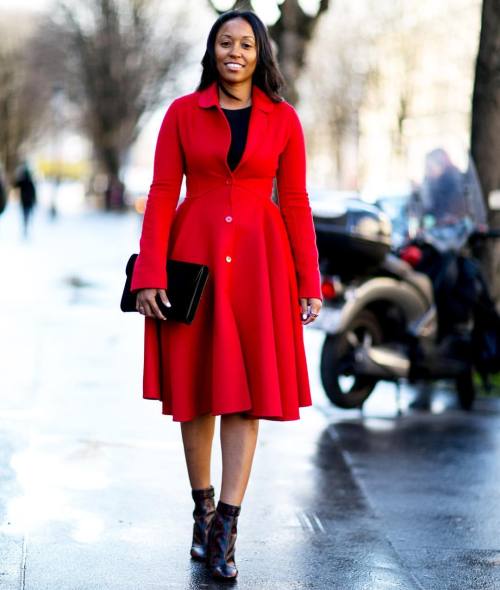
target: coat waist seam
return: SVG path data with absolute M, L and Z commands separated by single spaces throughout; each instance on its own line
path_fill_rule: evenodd
M 224 193 L 225 192 L 232 192 L 232 189 L 238 189 L 246 192 L 252 195 L 265 200 L 272 198 L 272 189 L 267 193 L 256 192 L 255 190 L 243 185 L 233 184 L 229 185 L 223 184 L 222 185 L 213 187 L 199 193 L 193 193 L 187 192 L 185 196 L 184 200 L 187 201 L 198 199 L 208 194 L 216 191 Z

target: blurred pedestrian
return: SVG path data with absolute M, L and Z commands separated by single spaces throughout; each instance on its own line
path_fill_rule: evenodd
M 162 412 L 180 423 L 195 510 L 191 557 L 206 561 L 213 578 L 236 578 L 235 549 L 237 522 L 250 474 L 261 419 L 284 421 L 300 419 L 298 408 L 311 405 L 302 327 L 316 320 L 322 304 L 316 240 L 306 185 L 306 163 L 303 130 L 295 109 L 279 95 L 284 81 L 276 63 L 266 27 L 253 11 L 230 11 L 220 15 L 209 32 L 200 83 L 194 92 L 175 99 L 166 112 L 157 141 L 153 179 L 147 202 L 138 257 L 131 286 L 137 293 L 138 310 L 146 316 L 144 382 L 143 397 L 162 401 Z M 193 323 L 189 325 L 165 320 L 156 302 L 157 293 L 168 307 L 166 259 L 171 258 L 208 264 L 210 275 Z M 216 507 L 210 469 L 215 416 L 221 416 L 222 486 Z M 186 174 L 187 195 L 176 210 L 183 175 Z M 279 196 L 279 207 L 271 199 L 275 177 Z M 263 537 L 271 533 L 262 528 Z
M 421 190 L 421 197 L 425 215 L 431 215 L 434 222 L 439 225 L 453 223 L 463 218 L 467 213 L 467 206 L 463 188 L 464 184 L 462 172 L 453 163 L 448 153 L 442 148 L 437 148 L 427 154 L 425 162 L 425 175 Z
M 35 184 L 28 166 L 25 161 L 17 170 L 15 176 L 14 186 L 19 189 L 19 195 L 22 214 L 23 231 L 24 237 L 28 237 L 28 230 L 32 214 L 37 201 Z
M 0 168 L 0 215 L 2 214 L 6 207 L 7 203 L 7 189 L 5 184 L 1 167 Z
M 118 210 L 123 210 L 125 203 L 124 198 L 125 186 L 123 182 L 116 176 L 110 176 L 108 179 L 108 183 L 107 187 L 105 191 L 105 211 Z

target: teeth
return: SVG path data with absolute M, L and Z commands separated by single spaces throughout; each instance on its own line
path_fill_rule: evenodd
M 234 63 L 229 63 L 225 65 L 230 69 L 241 69 L 242 67 L 242 65 Z

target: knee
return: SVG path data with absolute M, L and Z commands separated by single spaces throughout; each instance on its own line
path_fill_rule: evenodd
M 259 419 L 249 416 L 244 413 L 237 413 L 233 414 L 221 415 L 221 423 L 225 426 L 242 428 L 254 431 L 257 431 L 259 426 Z

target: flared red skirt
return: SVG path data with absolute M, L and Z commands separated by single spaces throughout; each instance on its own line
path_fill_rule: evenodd
M 146 318 L 144 380 L 143 397 L 161 401 L 163 414 L 172 415 L 174 421 L 187 421 L 204 414 L 219 415 L 240 412 L 252 417 L 275 420 L 294 420 L 299 418 L 299 408 L 311 405 L 311 399 L 294 262 L 284 222 L 278 207 L 270 198 L 248 194 L 232 199 L 212 192 L 201 196 L 185 199 L 176 210 L 169 237 L 168 256 L 175 259 L 207 264 L 209 268 L 209 277 L 193 322 L 189 325 L 167 320 L 163 321 Z

